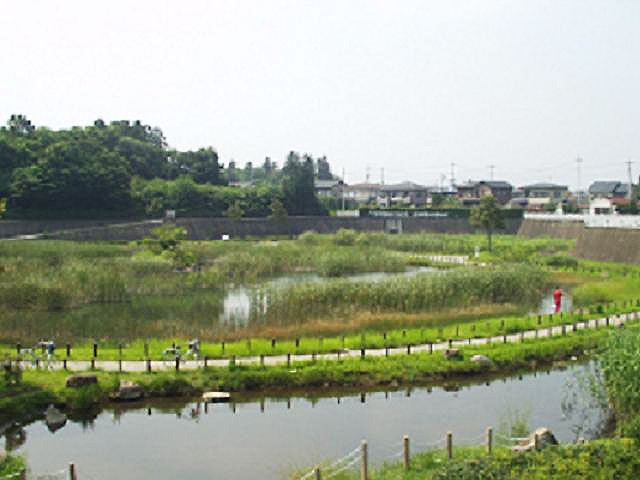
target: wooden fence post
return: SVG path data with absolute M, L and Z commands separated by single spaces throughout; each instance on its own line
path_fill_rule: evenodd
M 70 463 L 69 466 L 69 476 L 70 480 L 77 480 L 76 472 L 75 469 L 75 465 L 72 463 Z
M 321 480 L 321 471 L 319 466 L 317 466 L 314 470 L 314 476 L 315 480 Z
M 368 480 L 368 448 L 366 440 L 363 440 L 361 446 L 361 457 L 360 476 L 360 480 Z
M 491 455 L 492 454 L 492 450 L 493 436 L 492 427 L 488 427 L 486 433 L 486 447 L 487 455 Z
M 451 460 L 453 456 L 453 455 L 452 432 L 447 432 L 446 437 L 446 442 L 447 456 L 449 460 Z
M 406 434 L 403 438 L 403 461 L 405 470 L 409 470 L 410 468 L 410 442 L 409 438 Z

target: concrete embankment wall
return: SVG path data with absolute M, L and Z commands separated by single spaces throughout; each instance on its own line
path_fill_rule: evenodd
M 388 219 L 376 217 L 290 217 L 281 221 L 262 218 L 232 219 L 226 218 L 183 218 L 176 221 L 177 225 L 184 227 L 188 230 L 188 238 L 194 240 L 220 239 L 223 234 L 227 234 L 234 238 L 251 236 L 296 235 L 312 230 L 321 233 L 333 233 L 342 227 L 362 231 L 385 231 Z M 150 232 L 159 223 L 147 222 L 93 226 L 89 225 L 85 228 L 73 228 L 54 232 L 48 229 L 48 238 L 83 241 L 116 240 L 137 240 L 149 236 Z M 474 233 L 475 229 L 469 223 L 467 219 L 459 218 L 410 217 L 401 219 L 403 232 L 408 233 L 422 232 L 441 233 Z M 504 233 L 515 234 L 520 226 L 521 219 L 507 219 Z
M 518 235 L 530 238 L 541 237 L 546 237 L 568 239 L 574 239 L 575 243 L 570 253 L 579 258 L 600 261 L 606 261 L 626 263 L 640 263 L 640 230 L 636 229 L 614 228 L 588 228 L 582 222 L 574 221 L 539 220 L 525 219 L 520 227 Z
M 53 232 L 57 232 L 62 230 L 81 229 L 117 224 L 121 224 L 127 221 L 119 220 L 0 220 L 0 238 L 11 238 L 22 235 L 32 235 Z
M 538 220 L 529 219 L 525 219 L 519 228 L 518 235 L 523 236 L 528 238 L 547 237 L 565 239 L 569 240 L 578 238 L 585 228 L 583 222 L 579 221 Z
M 582 232 L 578 236 L 572 252 L 576 257 L 600 261 L 609 261 L 625 263 L 640 263 L 640 230 L 634 229 L 592 228 L 583 228 Z

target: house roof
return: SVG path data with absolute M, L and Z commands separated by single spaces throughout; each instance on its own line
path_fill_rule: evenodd
M 532 189 L 552 189 L 567 190 L 569 186 L 565 185 L 556 184 L 548 182 L 540 182 L 520 187 L 523 189 L 531 190 Z
M 381 184 L 371 183 L 358 183 L 360 184 L 355 184 L 345 187 L 345 191 L 375 191 L 380 190 L 380 189 L 382 185 Z
M 334 187 L 340 184 L 341 182 L 342 181 L 336 179 L 326 180 L 315 179 L 314 182 L 314 187 L 316 188 L 325 189 L 329 189 Z
M 392 184 L 386 185 L 381 186 L 380 190 L 383 191 L 423 191 L 427 190 L 427 187 L 407 181 L 396 184 Z
M 628 185 L 619 181 L 594 181 L 589 188 L 589 194 L 619 194 L 626 195 L 628 191 Z
M 486 185 L 493 189 L 494 188 L 506 188 L 513 189 L 512 185 L 508 182 L 499 180 L 489 180 L 471 181 L 472 180 L 457 186 L 464 188 L 473 188 L 479 185 Z

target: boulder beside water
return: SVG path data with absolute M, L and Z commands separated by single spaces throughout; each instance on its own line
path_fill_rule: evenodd
M 98 383 L 97 375 L 93 374 L 80 374 L 76 375 L 72 375 L 67 378 L 66 382 L 66 386 L 73 388 L 81 387 Z
M 453 348 L 449 348 L 443 351 L 443 353 L 445 358 L 449 360 L 454 359 L 462 359 L 462 354 L 460 350 L 461 349 Z
M 479 365 L 485 368 L 490 368 L 493 366 L 493 362 L 488 356 L 476 354 L 471 357 L 470 361 Z
M 513 447 L 513 451 L 520 452 L 524 452 L 536 450 L 540 450 L 550 445 L 556 445 L 559 443 L 551 431 L 551 430 L 545 427 L 541 427 L 536 430 L 525 439 L 519 442 L 519 444 Z M 538 440 L 536 446 L 536 435 Z
M 118 390 L 111 395 L 111 399 L 122 401 L 133 401 L 138 400 L 144 397 L 144 390 L 142 386 L 134 382 L 125 380 L 121 380 Z
M 67 416 L 52 405 L 50 405 L 45 412 L 45 421 L 49 430 L 52 432 L 54 432 L 61 428 L 66 424 L 67 420 Z
M 227 392 L 222 392 L 212 391 L 203 393 L 202 398 L 205 402 L 215 403 L 219 403 L 226 402 L 230 401 L 230 394 Z

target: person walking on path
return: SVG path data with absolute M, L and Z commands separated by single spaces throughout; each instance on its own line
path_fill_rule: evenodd
M 556 287 L 556 288 L 553 293 L 554 302 L 555 308 L 555 313 L 557 313 L 561 311 L 561 305 L 562 297 L 563 293 L 560 287 Z

